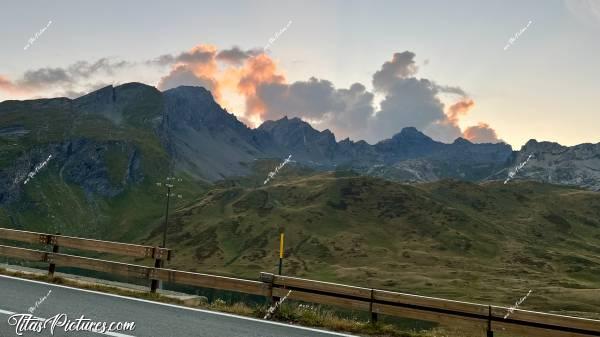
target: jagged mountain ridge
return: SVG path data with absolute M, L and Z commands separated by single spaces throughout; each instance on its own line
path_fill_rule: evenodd
M 318 131 L 298 118 L 285 118 L 275 121 L 267 121 L 255 129 L 250 129 L 216 104 L 208 91 L 202 88 L 185 86 L 165 91 L 165 115 L 169 122 L 162 124 L 171 144 L 172 153 L 179 168 L 195 174 L 200 171 L 203 177 L 214 180 L 233 175 L 243 175 L 249 172 L 247 163 L 260 158 L 282 158 L 291 154 L 296 162 L 320 170 L 330 170 L 339 167 L 356 170 L 361 173 L 395 177 L 372 168 L 385 167 L 397 174 L 403 173 L 409 181 L 430 181 L 425 176 L 435 179 L 451 177 L 473 180 L 477 180 L 505 167 L 512 154 L 512 148 L 506 144 L 474 144 L 461 139 L 450 145 L 435 141 L 413 128 L 406 128 L 391 139 L 372 145 L 362 141 L 355 142 L 347 139 L 337 142 L 333 133 L 328 130 Z M 415 159 L 426 162 L 425 167 L 431 171 L 426 174 L 417 174 L 403 167 L 402 162 Z
M 24 110 L 34 116 L 50 109 L 65 112 L 72 129 L 96 127 L 88 123 L 101 123 L 109 130 L 132 126 L 154 136 L 163 147 L 170 164 L 167 170 L 183 171 L 196 179 L 214 181 L 233 176 L 241 176 L 251 173 L 253 160 L 269 158 L 283 158 L 291 154 L 296 163 L 319 170 L 350 169 L 360 173 L 399 181 L 422 182 L 451 178 L 473 181 L 504 179 L 511 168 L 518 164 L 522 151 L 529 151 L 532 145 L 526 146 L 520 151 L 515 151 L 507 144 L 474 144 L 460 137 L 451 144 L 438 142 L 411 127 L 405 128 L 391 138 L 372 145 L 363 141 L 337 140 L 330 130 L 318 131 L 300 119 L 285 117 L 276 121 L 267 121 L 255 129 L 249 128 L 217 104 L 208 90 L 200 87 L 183 86 L 162 92 L 153 87 L 138 83 L 128 83 L 117 87 L 109 86 L 73 100 L 64 98 L 24 101 L 8 101 L 0 103 L 0 114 Z M 572 153 L 582 153 L 583 149 L 590 148 L 588 158 L 597 158 L 599 145 L 583 144 L 572 151 L 557 144 L 559 150 L 547 146 L 535 148 L 541 155 L 550 151 L 554 163 L 562 153 L 569 153 L 560 169 L 554 168 L 555 174 L 543 174 L 552 163 L 536 162 L 534 171 L 522 170 L 516 178 L 527 178 L 548 182 L 581 186 L 595 189 L 599 188 L 600 176 L 591 173 L 600 168 L 597 161 L 582 158 L 591 166 L 568 175 L 563 173 L 580 158 Z M 37 133 L 44 132 L 43 128 L 25 128 L 17 116 L 0 125 L 0 139 L 10 140 Z M 61 143 L 72 141 L 64 131 Z M 86 138 L 86 134 L 82 132 L 78 137 Z M 527 144 L 546 144 L 531 141 Z

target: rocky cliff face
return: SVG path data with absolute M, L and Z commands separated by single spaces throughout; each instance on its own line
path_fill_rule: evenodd
M 0 171 L 0 205 L 6 205 L 19 200 L 24 190 L 24 186 L 29 174 L 36 171 L 36 167 L 45 161 L 47 162 L 29 182 L 42 178 L 49 171 L 56 175 L 65 183 L 80 186 L 88 198 L 94 198 L 94 196 L 113 197 L 123 192 L 126 187 L 140 183 L 144 177 L 141 167 L 141 159 L 138 150 L 130 144 L 118 141 L 102 142 L 85 139 L 74 139 L 59 143 L 53 143 L 34 148 L 18 157 L 11 166 L 4 168 Z M 118 167 L 110 167 L 110 157 L 114 157 L 116 153 L 121 156 L 119 160 L 123 163 Z
M 600 143 L 592 144 L 587 143 L 569 147 L 550 142 L 539 142 L 535 140 L 530 140 L 522 147 L 509 167 L 493 177 L 498 179 L 504 177 L 510 172 L 514 170 L 519 164 L 524 163 L 529 155 L 532 155 L 529 161 L 515 174 L 513 179 L 524 179 L 563 185 L 577 186 L 597 191 L 600 191 Z
M 221 179 L 228 176 L 243 175 L 249 173 L 249 167 L 243 163 L 251 162 L 256 158 L 264 155 L 260 142 L 250 129 L 237 120 L 235 116 L 222 109 L 214 100 L 210 92 L 203 88 L 197 87 L 182 86 L 164 92 L 163 122 L 161 126 L 161 132 L 165 137 L 168 144 L 172 162 L 176 170 L 182 170 L 199 179 L 204 179 L 212 181 Z

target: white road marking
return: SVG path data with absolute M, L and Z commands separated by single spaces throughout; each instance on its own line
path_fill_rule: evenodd
M 20 281 L 53 286 L 59 288 L 63 288 L 68 289 L 100 295 L 118 298 L 133 301 L 182 309 L 220 316 L 229 317 L 244 320 L 280 326 L 308 331 L 345 337 L 358 337 L 358 336 L 318 329 L 292 325 L 283 323 L 262 320 L 255 318 L 247 317 L 231 314 L 181 306 L 172 304 L 157 302 L 141 299 L 106 293 L 84 289 L 77 288 L 49 283 L 38 281 L 3 275 L 0 275 L 1 278 L 6 278 Z

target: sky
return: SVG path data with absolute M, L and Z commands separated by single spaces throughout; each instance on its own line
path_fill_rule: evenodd
M 600 0 L 482 1 L 478 0 L 432 1 L 329 0 L 325 1 L 118 1 L 88 2 L 73 1 L 49 2 L 19 1 L 4 3 L 0 12 L 0 39 L 3 45 L 0 57 L 0 100 L 65 96 L 73 98 L 107 85 L 140 82 L 165 90 L 181 85 L 200 85 L 210 90 L 221 105 L 252 128 L 267 120 L 286 116 L 303 118 L 319 130 L 331 129 L 338 139 L 366 140 L 373 143 L 392 136 L 404 127 L 414 126 L 435 139 L 446 142 L 462 137 L 475 142 L 505 142 L 517 149 L 530 139 L 559 142 L 564 145 L 600 142 L 600 112 L 597 99 L 600 81 Z

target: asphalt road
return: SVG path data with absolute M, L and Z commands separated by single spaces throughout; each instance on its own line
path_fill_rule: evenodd
M 118 337 L 252 337 L 304 337 L 351 336 L 342 334 L 294 326 L 220 313 L 134 299 L 39 282 L 20 279 L 0 275 L 0 337 L 17 337 L 15 320 L 9 325 L 9 318 L 15 314 L 28 314 L 28 308 L 37 306 L 33 313 L 34 317 L 45 319 L 60 314 L 66 314 L 68 319 L 75 320 L 83 316 L 96 322 L 135 322 L 135 330 L 100 333 L 77 331 L 65 332 L 64 327 L 57 327 L 52 335 L 48 324 L 41 332 L 25 332 L 21 336 L 60 336 L 95 337 L 109 336 Z

